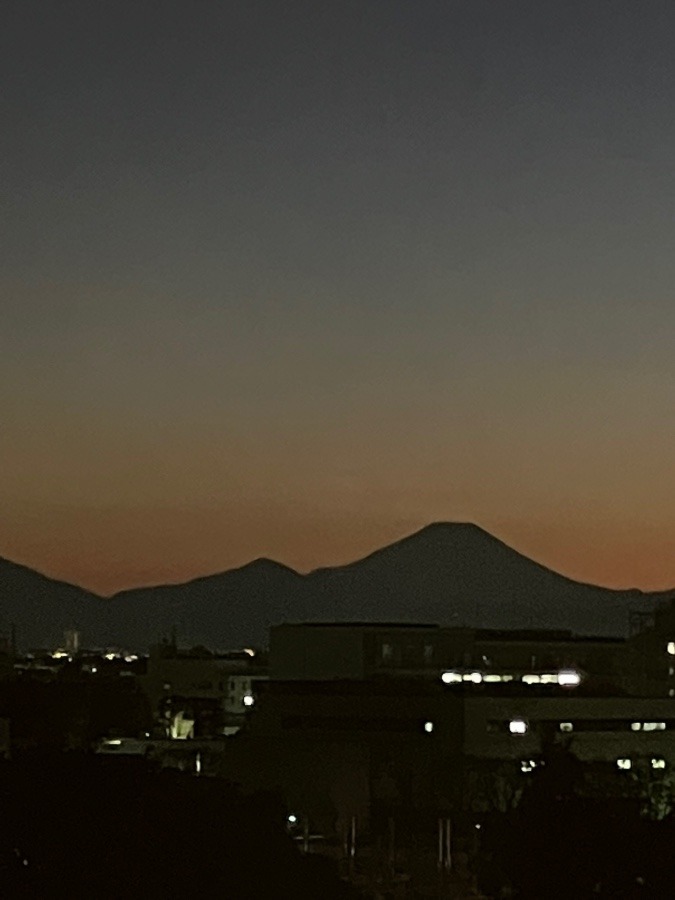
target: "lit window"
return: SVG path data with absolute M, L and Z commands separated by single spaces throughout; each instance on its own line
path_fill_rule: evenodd
M 642 727 L 642 723 L 638 722 L 633 722 L 631 725 L 631 729 L 634 731 L 640 731 Z
M 521 772 L 525 773 L 529 773 L 533 771 L 536 766 L 536 762 L 533 760 L 521 760 Z
M 667 653 L 671 655 L 675 655 L 675 641 L 669 641 L 667 645 Z
M 562 686 L 574 687 L 579 685 L 581 680 L 579 673 L 573 670 L 563 670 L 558 673 L 558 683 Z
M 424 724 L 424 729 L 426 733 L 432 733 L 434 729 L 434 723 L 430 721 L 426 721 Z
M 666 769 L 666 763 L 665 759 L 658 757 L 651 759 L 651 767 L 654 769 Z
M 558 683 L 559 679 L 557 674 L 551 673 L 546 673 L 541 675 L 541 684 L 549 684 Z
M 561 732 L 572 732 L 573 730 L 573 723 L 571 722 L 561 722 L 559 726 Z
M 540 683 L 541 679 L 538 674 L 527 674 L 522 677 L 522 681 L 526 684 L 531 684 Z
M 666 729 L 666 722 L 644 722 L 642 725 L 642 730 L 647 731 L 661 731 Z
M 632 767 L 632 762 L 630 758 L 618 758 L 617 761 L 617 767 L 621 770 L 630 770 Z
M 675 667 L 671 666 L 670 666 L 668 672 L 668 674 L 671 678 L 674 674 L 675 676 Z
M 509 722 L 509 729 L 510 733 L 515 734 L 523 734 L 527 733 L 528 727 L 527 722 L 523 719 L 514 719 Z
M 246 707 L 250 707 L 254 705 L 254 697 L 249 694 L 248 694 L 243 697 L 243 703 Z
M 489 683 L 498 683 L 503 681 L 503 676 L 496 674 L 487 674 L 483 676 L 484 682 Z
M 460 683 L 462 680 L 462 675 L 457 672 L 449 671 L 443 673 L 441 677 L 442 682 L 447 684 L 454 683 Z
M 288 823 L 292 825 L 296 824 L 298 820 L 297 821 L 297 816 L 293 814 L 289 814 L 287 818 Z
M 465 673 L 462 677 L 463 682 L 468 682 L 478 684 L 482 682 L 483 678 L 482 674 L 478 672 L 473 672 L 469 673 Z

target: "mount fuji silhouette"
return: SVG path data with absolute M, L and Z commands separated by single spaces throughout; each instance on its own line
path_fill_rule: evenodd
M 626 635 L 629 612 L 652 609 L 658 602 L 675 599 L 675 591 L 616 590 L 575 581 L 532 561 L 474 524 L 437 522 L 349 564 L 300 574 L 277 562 L 261 558 L 242 567 L 176 584 L 135 588 L 105 599 L 75 586 L 49 578 L 26 567 L 0 558 L 0 615 L 5 624 L 15 623 L 21 648 L 61 644 L 64 628 L 79 627 L 85 646 L 120 646 L 143 649 L 176 627 L 180 641 L 220 648 L 266 644 L 268 626 L 285 621 L 403 621 L 501 629 L 566 628 L 578 634 Z

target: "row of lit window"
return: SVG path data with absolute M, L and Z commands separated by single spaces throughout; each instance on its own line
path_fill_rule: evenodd
M 511 674 L 496 674 L 488 673 L 484 674 L 478 671 L 469 672 L 447 671 L 442 674 L 441 679 L 445 684 L 472 683 L 476 684 L 485 683 L 506 683 L 514 681 L 516 677 Z M 572 687 L 579 686 L 581 679 L 580 674 L 573 670 L 563 670 L 558 672 L 540 673 L 529 673 L 521 676 L 520 681 L 525 684 L 557 684 L 561 686 Z
M 531 759 L 530 759 L 528 760 L 521 760 L 520 767 L 522 772 L 526 774 L 532 772 L 537 766 L 543 764 Z M 616 760 L 617 767 L 621 770 L 631 770 L 633 766 L 633 761 L 629 758 L 620 758 Z M 653 757 L 650 761 L 651 768 L 657 770 L 666 768 L 666 761 L 661 757 Z
M 619 758 L 617 761 L 617 767 L 622 770 L 631 770 L 633 766 L 633 761 L 629 758 Z M 655 757 L 650 760 L 651 769 L 666 769 L 666 760 L 660 757 Z
M 635 732 L 641 731 L 645 732 L 662 731 L 666 730 L 666 722 L 660 721 L 648 721 L 646 722 L 632 722 L 630 725 L 631 730 Z M 513 718 L 508 724 L 509 731 L 513 734 L 526 734 L 529 729 L 529 724 L 524 718 Z M 595 722 L 592 720 L 588 720 L 583 723 L 585 730 L 594 730 L 593 726 L 597 724 L 597 730 L 608 730 L 603 727 L 604 721 L 598 720 Z M 569 721 L 559 723 L 559 731 L 567 733 L 574 731 L 574 723 Z M 620 730 L 621 723 L 618 720 L 612 724 L 611 730 Z

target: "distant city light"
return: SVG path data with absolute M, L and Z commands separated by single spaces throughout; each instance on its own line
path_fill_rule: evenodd
M 201 753 L 197 752 L 195 760 L 195 770 L 196 774 L 200 774 L 202 770 L 202 762 Z
M 675 655 L 675 641 L 669 641 L 667 645 L 667 653 L 671 655 Z
M 521 772 L 525 773 L 529 773 L 533 771 L 536 766 L 536 762 L 533 760 L 521 760 Z
M 425 732 L 430 733 L 432 733 L 434 729 L 434 723 L 430 721 L 426 721 L 424 724 L 424 728 Z
M 630 770 L 632 767 L 632 762 L 630 758 L 618 758 L 617 761 L 617 767 L 621 770 Z
M 509 722 L 509 729 L 510 733 L 515 734 L 524 734 L 528 732 L 528 727 L 527 722 L 523 719 L 514 719 Z
M 660 758 L 651 758 L 651 767 L 654 769 L 666 769 L 666 763 L 665 759 L 658 757 Z
M 249 694 L 248 694 L 243 697 L 243 704 L 248 707 L 249 707 L 253 706 L 255 701 L 254 700 L 253 696 Z
M 251 648 L 244 648 L 243 652 L 247 654 L 251 657 L 253 657 L 256 655 L 254 650 Z
M 104 745 L 109 746 L 121 746 L 122 742 L 122 740 L 118 739 L 109 739 L 104 741 Z
M 68 653 L 63 650 L 59 649 L 55 651 L 51 654 L 51 655 L 53 659 L 59 659 L 64 658 L 68 656 Z
M 297 816 L 293 815 L 295 814 L 289 814 L 287 818 L 288 823 L 292 824 L 296 824 L 298 820 L 297 821 Z
M 441 677 L 442 682 L 447 684 L 454 683 L 460 683 L 462 680 L 462 676 L 459 672 L 449 671 L 443 673 Z
M 559 726 L 561 732 L 572 732 L 573 730 L 573 723 L 571 722 L 561 722 Z

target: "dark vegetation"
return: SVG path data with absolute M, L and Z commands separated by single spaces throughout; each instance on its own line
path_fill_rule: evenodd
M 516 808 L 507 813 L 487 817 L 481 830 L 478 871 L 479 885 L 488 896 L 499 896 L 499 888 L 510 883 L 516 895 L 524 900 L 563 900 L 604 897 L 641 898 L 664 898 L 673 896 L 672 886 L 675 881 L 675 822 L 672 815 L 658 821 L 649 818 L 637 782 L 627 779 L 625 795 L 589 796 L 587 784 L 582 780 L 582 767 L 571 752 L 560 751 L 547 754 L 546 764 L 532 780 Z
M 326 859 L 302 855 L 285 829 L 285 810 L 278 797 L 263 793 L 245 796 L 222 780 L 190 777 L 165 771 L 153 771 L 143 759 L 109 759 L 75 753 L 24 755 L 19 762 L 5 762 L 0 769 L 0 791 L 3 813 L 0 819 L 0 880 L 3 898 L 90 897 L 104 899 L 220 897 L 236 900 L 282 900 L 286 898 L 345 898 L 353 896 Z

